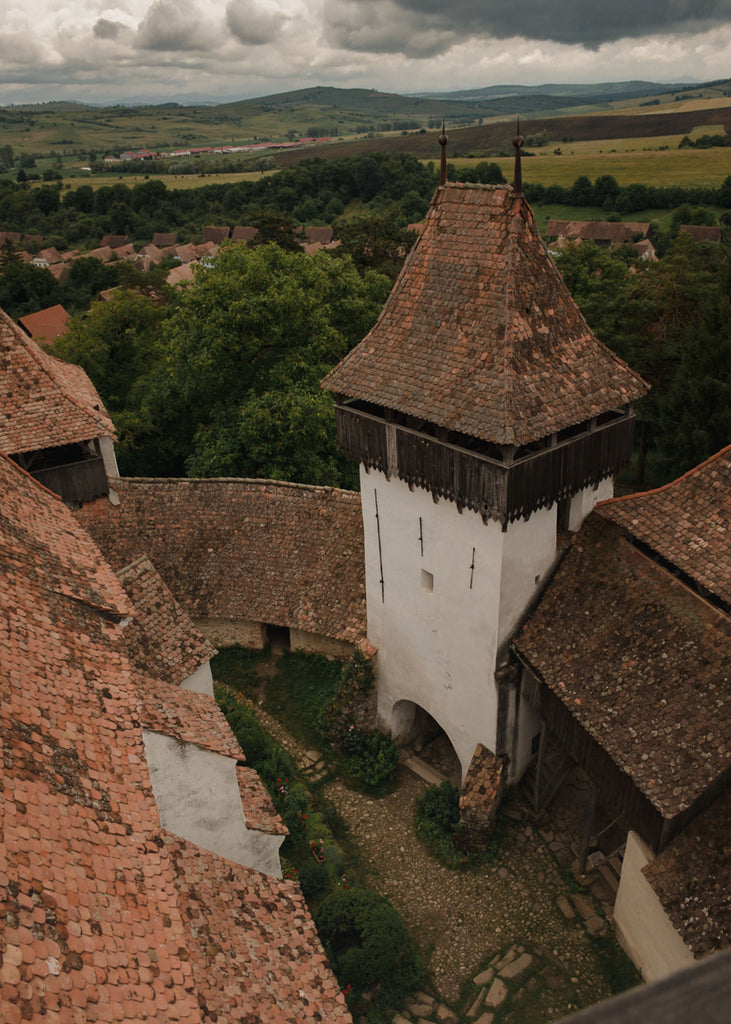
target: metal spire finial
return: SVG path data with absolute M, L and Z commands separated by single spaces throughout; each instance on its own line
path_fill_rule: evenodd
M 519 115 L 517 119 L 516 135 L 512 142 L 515 149 L 515 157 L 513 187 L 514 192 L 522 194 L 522 178 L 521 157 L 520 150 L 524 143 L 524 139 L 520 132 Z
M 443 118 L 442 132 L 438 140 L 441 147 L 440 186 L 445 185 L 447 181 L 447 173 L 446 150 L 448 139 L 445 129 L 445 119 Z

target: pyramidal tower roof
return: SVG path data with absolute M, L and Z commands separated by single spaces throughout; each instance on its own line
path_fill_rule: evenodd
M 629 403 L 647 391 L 644 381 L 595 337 L 583 318 L 539 236 L 532 211 L 518 187 L 444 183 L 437 189 L 422 233 L 411 252 L 374 328 L 329 374 L 322 386 L 345 398 L 383 407 L 483 441 L 506 445 L 525 445 Z

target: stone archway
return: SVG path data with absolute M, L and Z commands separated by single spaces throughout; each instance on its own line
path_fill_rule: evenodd
M 415 755 L 457 786 L 461 784 L 462 772 L 460 760 L 447 733 L 434 717 L 421 706 L 409 700 L 399 700 L 393 706 L 391 716 L 391 727 L 393 735 L 400 744 L 411 749 Z

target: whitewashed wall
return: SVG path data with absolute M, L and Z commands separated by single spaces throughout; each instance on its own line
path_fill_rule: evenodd
M 282 875 L 278 852 L 284 836 L 266 834 L 247 827 L 233 759 L 149 730 L 142 730 L 152 786 L 163 828 L 221 856 L 275 877 Z
M 694 962 L 693 954 L 673 925 L 641 870 L 653 859 L 653 853 L 637 834 L 629 831 L 614 911 L 614 923 L 619 941 L 647 981 L 655 981 L 683 968 Z
M 551 563 L 555 554 L 556 509 L 540 511 L 527 523 L 511 524 L 504 533 L 498 522 L 484 523 L 478 514 L 465 510 L 460 515 L 454 503 L 444 500 L 434 501 L 430 494 L 375 471 L 360 473 L 365 537 L 368 638 L 378 649 L 379 718 L 397 733 L 408 726 L 407 714 L 391 720 L 394 703 L 408 699 L 426 710 L 446 731 L 460 759 L 464 776 L 478 741 L 495 750 L 497 719 L 497 695 L 494 677 L 498 649 Z M 380 557 L 376 513 L 377 496 L 380 528 Z M 381 588 L 381 560 L 383 567 L 383 599 Z
M 180 684 L 182 688 L 195 692 L 213 696 L 213 681 L 210 663 L 208 660 Z

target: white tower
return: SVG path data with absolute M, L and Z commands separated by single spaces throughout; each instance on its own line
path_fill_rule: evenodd
M 645 392 L 644 382 L 590 332 L 539 237 L 533 215 L 520 190 L 520 139 L 516 140 L 516 178 L 513 186 L 440 185 L 421 233 L 374 328 L 329 375 L 323 385 L 334 393 L 340 450 L 360 461 L 365 544 L 368 638 L 378 649 L 378 710 L 383 725 L 402 737 L 417 728 L 424 710 L 445 730 L 460 760 L 464 777 L 477 742 L 510 758 L 513 778 L 527 758 L 534 727 L 512 684 L 499 674 L 511 635 L 555 562 L 561 531 L 576 528 L 597 500 L 611 496 L 614 473 L 630 458 L 634 421 L 631 402 Z

